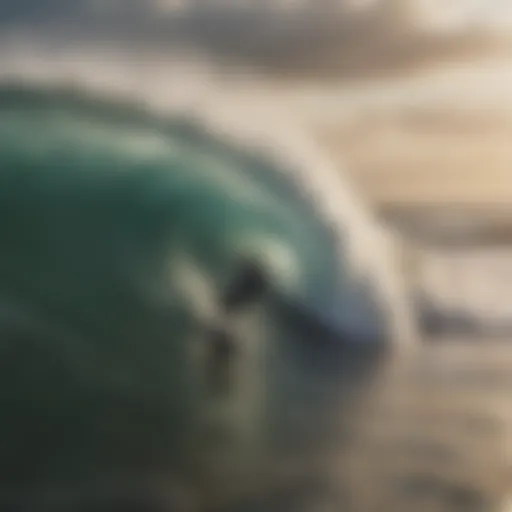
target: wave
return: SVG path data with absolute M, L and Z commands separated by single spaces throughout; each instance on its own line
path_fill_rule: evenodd
M 65 234 L 78 230 L 72 222 L 88 222 L 89 243 L 92 248 L 104 225 L 106 212 L 92 209 L 93 204 L 106 198 L 104 208 L 124 202 L 117 212 L 118 230 L 126 229 L 123 217 L 139 224 L 146 222 L 147 230 L 159 230 L 172 246 L 192 258 L 218 287 L 224 286 L 232 270 L 234 257 L 244 253 L 260 260 L 270 274 L 276 288 L 320 312 L 346 308 L 361 318 L 368 318 L 369 296 L 362 294 L 361 280 L 354 277 L 349 258 L 340 259 L 340 252 L 348 252 L 346 233 L 323 215 L 303 180 L 291 178 L 289 169 L 260 153 L 226 143 L 191 118 L 156 115 L 141 106 L 86 95 L 67 89 L 23 87 L 12 85 L 0 89 L 0 108 L 2 112 L 0 148 L 3 158 L 1 197 L 3 210 L 15 208 L 31 197 L 31 204 L 40 206 L 37 218 L 41 220 L 50 206 L 61 203 L 82 205 L 83 210 L 75 215 L 88 215 L 87 219 L 61 219 Z M 142 245 L 145 241 L 134 238 L 131 242 Z M 59 214 L 56 205 L 51 215 Z M 148 236 L 141 232 L 133 236 Z
M 0 85 L 0 281 L 2 353 L 0 360 L 0 401 L 3 405 L 2 460 L 0 467 L 0 507 L 6 485 L 70 486 L 92 474 L 100 481 L 105 473 L 119 475 L 172 471 L 209 504 L 225 500 L 282 480 L 297 460 L 309 474 L 317 468 L 310 459 L 338 438 L 353 392 L 359 397 L 378 374 L 383 350 L 403 311 L 388 285 L 394 279 L 382 238 L 337 173 L 308 146 L 307 140 L 268 116 L 261 132 L 243 132 L 235 110 L 232 124 L 214 108 L 203 118 L 96 93 L 92 89 L 49 86 L 33 81 Z M 289 148 L 281 151 L 261 143 L 269 138 L 269 127 Z M 38 424 L 38 430 L 29 433 L 19 425 Z

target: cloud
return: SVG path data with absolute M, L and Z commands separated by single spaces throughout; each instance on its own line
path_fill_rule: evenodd
M 237 2 L 188 0 L 181 2 L 181 7 L 172 8 L 169 0 L 18 0 L 14 2 L 0 2 L 0 28 L 25 29 L 53 38 L 92 40 L 164 49 L 185 47 L 199 49 L 213 58 L 263 69 L 268 73 L 285 76 L 332 75 L 350 78 L 424 68 L 449 59 L 473 56 L 494 46 L 492 36 L 479 30 L 440 34 L 426 30 L 417 23 L 421 16 L 410 0 L 375 0 L 365 9 L 350 8 L 348 1 L 316 0 L 292 9 L 264 0 L 241 0 Z

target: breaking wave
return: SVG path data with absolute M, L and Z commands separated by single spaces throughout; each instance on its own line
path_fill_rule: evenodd
M 340 251 L 349 251 L 343 231 L 324 218 L 302 182 L 263 154 L 226 143 L 191 118 L 156 115 L 140 106 L 93 97 L 68 89 L 6 85 L 0 90 L 0 153 L 3 159 L 0 177 L 0 201 L 2 214 L 15 219 L 20 205 L 29 205 L 39 225 L 31 227 L 32 235 L 44 229 L 62 239 L 61 270 L 72 257 L 70 248 L 99 246 L 116 239 L 116 234 L 130 229 L 129 243 L 142 247 L 149 243 L 161 244 L 159 256 L 163 259 L 188 261 L 198 273 L 194 282 L 207 282 L 217 290 L 229 281 L 237 258 L 243 254 L 259 261 L 280 293 L 299 301 L 343 327 L 378 333 L 382 327 L 379 321 L 371 325 L 378 317 L 370 288 L 355 277 L 348 258 L 340 260 Z M 41 240 L 35 236 L 17 242 L 26 254 L 45 253 Z M 61 204 L 72 205 L 70 218 L 58 218 Z M 192 296 L 195 308 L 200 302 L 190 284 L 184 295 Z M 30 286 L 42 285 L 35 278 Z M 28 271 L 25 286 L 32 280 Z M 114 209 L 116 217 L 108 222 Z

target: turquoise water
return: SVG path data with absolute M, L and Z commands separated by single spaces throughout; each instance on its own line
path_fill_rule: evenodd
M 342 236 L 324 223 L 307 200 L 307 193 L 262 156 L 228 146 L 186 119 L 155 118 L 135 107 L 91 100 L 74 94 L 7 88 L 0 92 L 0 149 L 3 160 L 0 193 L 0 213 L 11 220 L 4 227 L 12 247 L 31 255 L 38 251 L 41 266 L 44 253 L 57 246 L 46 244 L 40 235 L 50 226 L 60 254 L 48 254 L 48 264 L 58 265 L 59 273 L 65 273 L 71 261 L 72 250 L 82 252 L 80 273 L 74 272 L 73 279 L 87 275 L 86 264 L 92 267 L 92 251 L 103 246 L 103 240 L 111 246 L 114 242 L 131 245 L 124 254 L 133 258 L 145 247 L 162 265 L 178 249 L 194 261 L 218 287 L 225 285 L 236 265 L 234 260 L 244 251 L 264 260 L 279 291 L 294 295 L 315 309 L 332 311 L 333 305 L 347 295 L 346 288 L 354 287 L 353 301 L 357 294 L 348 272 L 344 274 L 334 247 L 336 237 Z M 27 267 L 23 284 L 4 276 L 11 287 L 36 286 L 37 281 Z M 13 222 L 22 222 L 24 229 L 14 229 Z
M 204 470 L 220 454 L 243 460 L 249 468 L 255 451 L 281 443 L 296 447 L 306 436 L 323 442 L 327 420 L 334 412 L 340 379 L 353 379 L 360 369 L 353 360 L 353 348 L 368 341 L 380 342 L 383 324 L 369 289 L 349 275 L 335 247 L 343 231 L 327 224 L 308 200 L 308 194 L 286 172 L 263 156 L 233 146 L 189 120 L 150 115 L 135 105 L 118 104 L 70 92 L 4 86 L 0 91 L 0 302 L 3 356 L 0 362 L 0 400 L 5 418 L 0 425 L 1 451 L 0 482 L 82 475 L 90 471 L 167 466 L 185 473 L 195 461 L 212 479 L 219 469 Z M 240 278 L 246 260 L 252 261 L 262 274 L 266 296 L 251 299 L 247 310 L 224 311 L 224 293 Z M 227 329 L 237 364 L 215 360 L 217 326 Z M 230 376 L 220 388 L 210 378 L 208 358 L 213 359 L 222 377 Z M 364 323 L 343 324 L 343 306 L 357 310 Z M 221 430 L 223 440 L 210 434 Z M 296 418 L 308 418 L 303 427 Z

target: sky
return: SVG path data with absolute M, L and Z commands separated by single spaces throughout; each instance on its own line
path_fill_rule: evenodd
M 488 24 L 494 26 L 503 26 L 512 23 L 512 4 L 507 0 L 417 0 L 426 14 L 430 16 L 440 24 L 449 27 L 457 27 L 468 23 L 473 24 L 477 23 Z
M 46 0 L 10 0 L 0 3 L 0 27 L 4 33 L 16 31 L 53 39 L 60 37 L 66 42 L 80 40 L 82 45 L 93 39 L 139 46 L 150 45 L 161 50 L 186 45 L 198 48 L 214 57 L 264 69 L 268 73 L 302 78 L 306 75 L 334 75 L 345 79 L 421 68 L 462 55 L 471 55 L 489 46 L 489 33 L 483 33 L 484 29 L 504 24 L 504 20 L 512 20 L 512 8 L 507 0 L 306 0 L 307 7 L 292 7 L 305 3 L 294 1 L 236 0 Z
M 512 3 L 508 0 L 445 0 L 447 1 L 438 0 L 439 5 L 438 8 L 441 13 L 445 11 L 445 18 L 456 23 L 460 22 L 464 23 L 466 19 L 471 22 L 481 22 L 488 23 L 493 26 L 507 28 L 512 27 Z

